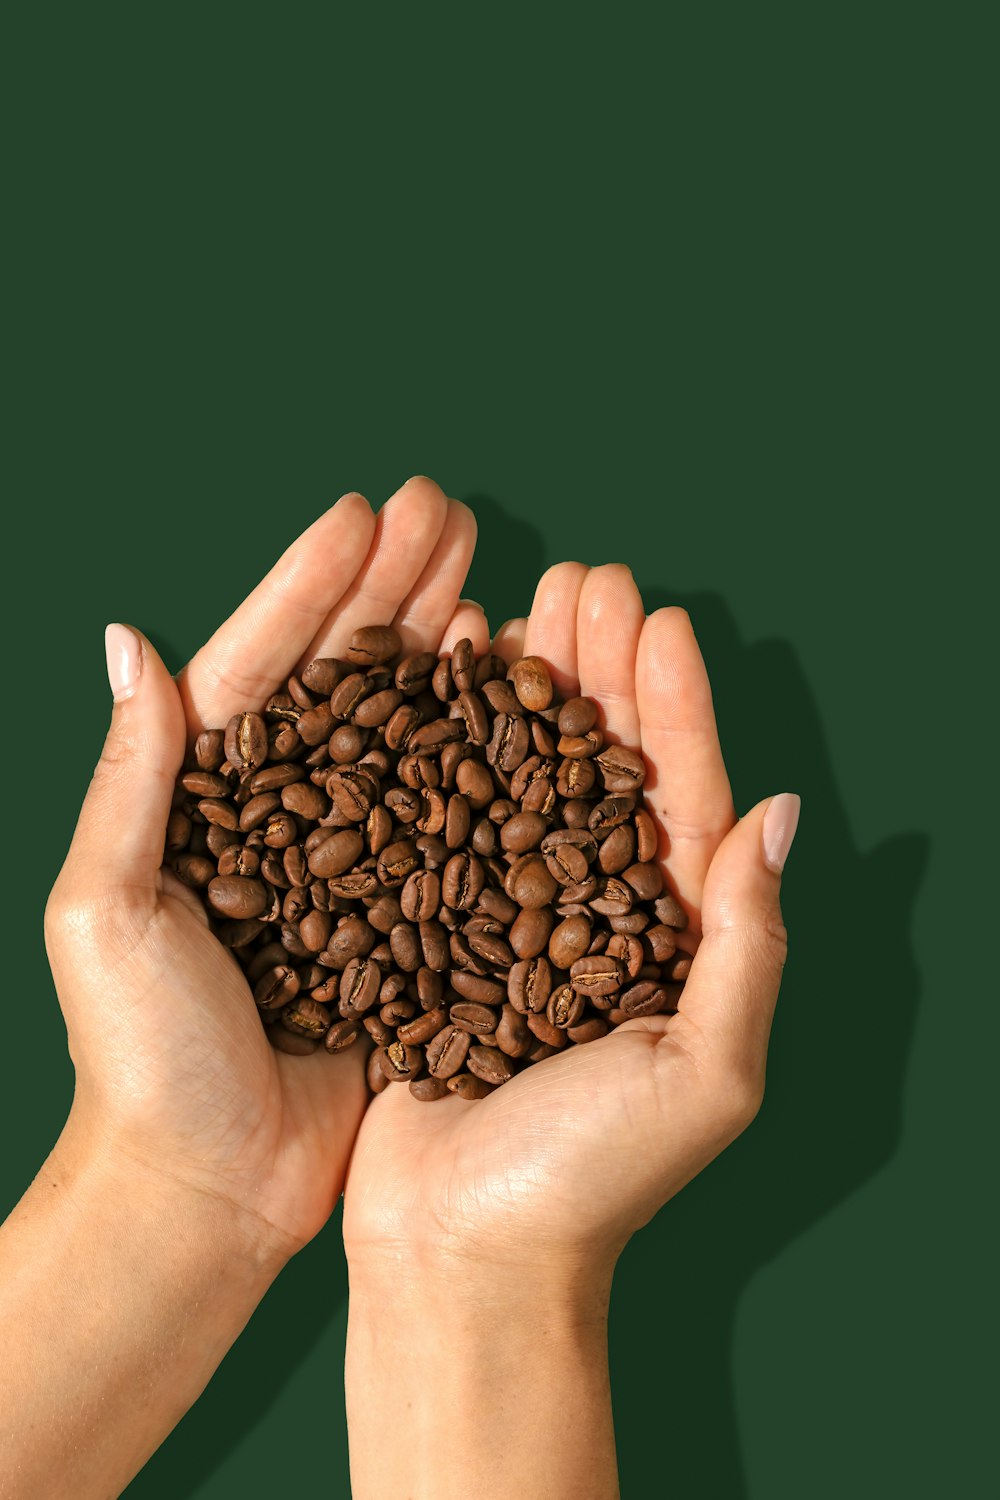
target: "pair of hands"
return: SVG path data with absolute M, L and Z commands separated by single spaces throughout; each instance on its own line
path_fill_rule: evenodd
M 376 515 L 360 495 L 348 494 L 303 534 L 174 681 L 147 639 L 113 626 L 109 636 L 109 669 L 116 692 L 111 731 L 46 912 L 46 940 L 78 1079 L 69 1128 L 74 1151 L 113 1163 L 120 1181 L 164 1181 L 176 1202 L 210 1197 L 238 1242 L 280 1265 L 322 1228 L 342 1191 L 345 1194 L 344 1236 L 351 1263 L 465 1257 L 488 1266 L 611 1264 L 635 1229 L 750 1123 L 763 1095 L 766 1047 L 786 945 L 778 906 L 779 873 L 796 823 L 797 798 L 775 797 L 736 821 L 714 721 L 708 678 L 687 615 L 675 607 L 647 617 L 628 568 L 571 563 L 552 567 L 540 581 L 528 620 L 511 620 L 499 631 L 492 649 L 509 661 L 526 652 L 545 657 L 562 694 L 588 693 L 602 704 L 610 737 L 642 747 L 649 769 L 645 792 L 661 828 L 661 856 L 670 884 L 691 918 L 683 940 L 698 951 L 678 1015 L 631 1020 L 602 1040 L 567 1050 L 474 1104 L 454 1097 L 427 1106 L 402 1087 L 368 1098 L 364 1079 L 364 1048 L 289 1058 L 269 1046 L 241 970 L 211 934 L 200 900 L 160 867 L 173 786 L 188 743 L 202 728 L 223 725 L 236 710 L 259 705 L 299 663 L 342 653 L 357 626 L 391 620 L 402 636 L 404 649 L 447 650 L 464 635 L 480 654 L 492 648 L 486 615 L 460 596 L 477 539 L 473 513 L 425 478 L 410 479 Z

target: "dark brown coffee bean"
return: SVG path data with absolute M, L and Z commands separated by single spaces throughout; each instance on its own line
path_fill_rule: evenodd
M 467 1059 L 467 1068 L 474 1076 L 490 1084 L 499 1085 L 509 1081 L 516 1071 L 510 1057 L 501 1050 L 473 1044 L 470 1048 Z
M 464 999 L 477 1002 L 481 1004 L 499 1006 L 507 997 L 506 986 L 492 979 L 462 970 L 453 970 L 451 977 L 451 984 L 456 993 Z
M 441 1079 L 447 1079 L 458 1073 L 463 1066 L 471 1044 L 470 1034 L 455 1026 L 449 1024 L 430 1041 L 426 1048 L 426 1066 L 430 1074 Z
M 587 734 L 595 725 L 597 720 L 597 707 L 592 699 L 585 697 L 576 697 L 568 700 L 559 708 L 558 719 L 559 735 L 574 738 Z
M 454 645 L 451 656 L 451 671 L 454 684 L 459 693 L 467 692 L 472 688 L 475 674 L 475 657 L 472 641 L 468 638 L 463 638 Z
M 509 673 L 517 698 L 526 710 L 537 712 L 548 708 L 552 700 L 553 692 L 552 682 L 547 665 L 539 656 L 526 656 L 514 662 Z
M 544 855 L 546 867 L 556 882 L 561 885 L 566 886 L 577 884 L 586 878 L 588 871 L 587 857 L 583 849 L 569 844 L 562 844 L 552 849 Z
M 467 759 L 459 763 L 456 773 L 456 787 L 466 799 L 471 808 L 480 809 L 488 805 L 495 797 L 495 786 L 488 768 L 479 761 Z
M 505 882 L 506 893 L 522 907 L 533 909 L 542 908 L 552 901 L 557 889 L 557 884 L 540 855 L 530 854 L 521 857 L 512 866 Z
M 419 923 L 420 943 L 424 965 L 433 971 L 442 972 L 447 969 L 450 957 L 447 933 L 438 919 Z
M 265 823 L 269 817 L 281 804 L 280 795 L 276 792 L 265 792 L 252 797 L 242 807 L 239 814 L 239 826 L 241 831 L 249 832 Z
M 626 1018 L 630 1018 L 656 1014 L 664 1008 L 668 999 L 668 992 L 664 986 L 654 981 L 642 981 L 623 991 L 618 1000 L 619 1007 Z
M 400 893 L 400 905 L 406 919 L 412 923 L 430 919 L 434 916 L 440 904 L 440 880 L 436 874 L 427 870 L 418 870 L 408 877 Z
M 364 846 L 362 836 L 352 828 L 333 833 L 309 853 L 308 865 L 310 872 L 317 877 L 326 879 L 340 874 L 349 869 L 361 858 Z
M 204 888 L 209 886 L 217 874 L 217 866 L 209 857 L 192 854 L 181 854 L 174 857 L 171 863 L 171 868 L 179 880 L 193 888 Z
M 378 1047 L 387 1047 L 395 1038 L 394 1030 L 383 1022 L 379 1015 L 366 1015 L 362 1020 L 362 1026 Z M 349 1004 L 343 1003 L 341 1007 L 345 1010 L 351 1010 Z
M 553 1026 L 544 1013 L 528 1013 L 525 1018 L 528 1028 L 535 1037 L 554 1050 L 559 1050 L 567 1045 L 568 1040 L 566 1030 Z M 536 1060 L 534 1052 L 528 1054 L 532 1060 Z
M 552 987 L 552 972 L 548 961 L 544 956 L 521 960 L 511 967 L 507 981 L 507 997 L 514 1010 L 521 1014 L 540 1012 L 545 1009 Z
M 636 979 L 644 961 L 644 951 L 643 944 L 639 937 L 625 934 L 616 934 L 608 941 L 606 952 L 611 957 L 617 958 L 624 966 L 629 978 Z
M 279 1009 L 297 996 L 300 988 L 300 980 L 294 969 L 288 964 L 280 963 L 263 973 L 254 987 L 254 1000 L 261 1010 L 272 1010 Z
M 684 982 L 689 976 L 693 960 L 691 955 L 682 951 L 678 951 L 673 958 L 666 963 L 664 967 L 666 976 L 673 982 Z
M 413 696 L 427 689 L 434 671 L 438 664 L 438 658 L 430 652 L 414 653 L 398 663 L 394 678 L 396 687 L 407 697 Z
M 636 845 L 636 837 L 632 824 L 625 822 L 614 828 L 602 842 L 598 854 L 598 865 L 604 874 L 618 874 L 627 869 L 634 861 Z
M 501 828 L 501 845 L 504 850 L 517 854 L 522 854 L 537 848 L 548 831 L 548 821 L 538 813 L 522 812 L 510 817 Z
M 224 734 L 224 746 L 226 758 L 237 770 L 257 769 L 266 759 L 268 751 L 267 727 L 263 718 L 253 711 L 234 715 L 229 721 Z
M 332 1021 L 329 1009 L 321 1003 L 307 996 L 298 996 L 283 1008 L 281 1013 L 280 1022 L 287 1030 L 317 1040 L 323 1037 L 329 1029 Z
M 674 930 L 663 922 L 645 928 L 642 937 L 642 946 L 654 963 L 663 964 L 672 957 L 676 949 L 676 936 Z
M 476 856 L 462 852 L 451 857 L 444 869 L 441 885 L 442 897 L 447 906 L 457 910 L 468 910 L 474 906 L 484 886 L 485 876 L 483 868 Z
M 368 665 L 378 665 L 389 662 L 399 655 L 401 648 L 401 637 L 391 625 L 372 625 L 360 628 L 353 633 L 346 655 L 350 661 Z
M 260 859 L 256 851 L 237 844 L 230 846 L 220 855 L 218 865 L 218 874 L 222 876 L 235 875 L 253 878 L 258 875 L 260 868 Z
M 558 968 L 569 970 L 573 963 L 588 953 L 592 935 L 591 921 L 583 914 L 568 917 L 555 927 L 549 940 L 548 952 L 551 962 Z
M 329 805 L 327 797 L 320 788 L 309 782 L 288 784 L 280 793 L 282 806 L 288 811 L 308 820 L 318 820 L 326 815 Z
M 445 1081 L 434 1077 L 426 1076 L 414 1080 L 409 1083 L 409 1091 L 414 1097 L 422 1102 L 431 1102 L 446 1097 L 449 1091 Z
M 551 1025 L 566 1030 L 577 1025 L 583 1018 L 585 1003 L 584 997 L 569 984 L 562 984 L 553 991 L 548 1001 L 545 1014 Z
M 662 890 L 663 878 L 659 866 L 653 863 L 635 863 L 624 870 L 622 878 L 632 889 L 640 901 L 649 902 L 656 898 Z
M 389 1087 L 390 1080 L 382 1069 L 381 1058 L 385 1048 L 379 1048 L 370 1054 L 366 1066 L 366 1074 L 369 1090 L 374 1094 L 380 1093 Z
M 402 702 L 402 693 L 395 688 L 387 688 L 373 694 L 360 702 L 354 712 L 354 722 L 358 725 L 367 728 L 383 725 L 388 721 Z
M 494 722 L 493 733 L 486 750 L 487 762 L 503 772 L 510 773 L 516 770 L 528 755 L 530 736 L 526 721 L 519 715 L 498 714 Z
M 398 1027 L 398 1035 L 400 1040 L 409 1045 L 422 1045 L 427 1043 L 441 1031 L 448 1023 L 448 1013 L 443 1006 L 438 1006 L 414 1017 Z
M 596 762 L 601 774 L 605 789 L 611 794 L 637 791 L 643 784 L 646 774 L 645 762 L 639 752 L 620 746 L 608 746 L 597 756 Z
M 338 684 L 350 670 L 346 663 L 334 658 L 317 658 L 306 666 L 301 675 L 302 684 L 311 692 L 328 699 Z
M 206 822 L 231 831 L 236 831 L 239 826 L 239 815 L 236 808 L 230 802 L 219 799 L 205 798 L 198 802 L 197 809 Z
M 582 1021 L 578 1024 L 567 1029 L 567 1034 L 571 1042 L 575 1044 L 583 1044 L 597 1040 L 608 1034 L 610 1028 L 607 1021 L 600 1017 L 594 1016 Z
M 259 880 L 235 876 L 217 877 L 209 883 L 207 890 L 208 900 L 214 910 L 225 917 L 236 920 L 244 920 L 260 916 L 268 908 L 269 900 L 266 886 Z
M 451 1005 L 448 1013 L 450 1021 L 464 1030 L 474 1034 L 492 1033 L 497 1027 L 498 1013 L 488 1005 L 465 1001 Z
M 476 693 L 464 691 L 460 693 L 458 702 L 465 725 L 468 739 L 472 744 L 485 745 L 490 737 L 490 721 L 482 699 Z
M 645 863 L 655 859 L 658 851 L 658 835 L 656 826 L 650 813 L 644 809 L 640 808 L 634 813 L 634 821 L 637 839 L 637 857 L 639 861 Z
M 508 1056 L 518 1058 L 525 1056 L 532 1046 L 533 1038 L 527 1026 L 524 1015 L 519 1013 L 509 1001 L 503 1005 L 501 1017 L 497 1024 L 495 1034 L 498 1046 Z
M 683 931 L 688 926 L 688 917 L 684 910 L 674 896 L 668 893 L 664 893 L 654 902 L 654 911 L 659 921 L 677 931 Z
M 575 961 L 570 968 L 570 978 L 573 988 L 582 995 L 591 997 L 608 995 L 620 989 L 626 977 L 625 966 L 618 958 L 606 955 L 585 956 Z
M 301 917 L 299 924 L 299 934 L 304 947 L 315 954 L 325 949 L 331 933 L 332 919 L 329 914 L 318 910 L 311 910 Z
M 404 886 L 409 877 L 419 869 L 420 863 L 419 855 L 414 842 L 408 839 L 394 841 L 382 851 L 377 860 L 376 871 L 379 881 L 383 886 L 392 888 Z
M 382 979 L 381 972 L 377 964 L 367 957 L 353 957 L 347 964 L 340 979 L 339 994 L 340 1002 L 349 1006 L 357 1013 L 363 1013 L 371 1009 L 377 1002 Z
M 486 1097 L 494 1091 L 494 1086 L 483 1079 L 467 1072 L 463 1072 L 448 1079 L 447 1084 L 448 1090 L 467 1100 L 478 1100 Z
M 252 795 L 272 791 L 279 791 L 286 786 L 305 779 L 305 771 L 301 765 L 287 762 L 276 764 L 267 764 L 254 773 L 249 782 Z
M 392 956 L 398 967 L 408 973 L 414 972 L 423 964 L 424 957 L 418 929 L 407 922 L 401 922 L 393 928 L 389 938 Z
M 443 833 L 446 847 L 450 850 L 460 849 L 467 841 L 471 819 L 469 804 L 463 795 L 454 792 L 448 799 Z
M 331 695 L 328 710 L 330 725 L 325 738 L 330 739 L 335 721 L 350 719 L 363 699 L 370 690 L 370 685 L 364 673 L 356 671 L 343 678 Z
M 596 775 L 592 763 L 585 759 L 563 758 L 557 770 L 556 779 L 556 789 L 560 796 L 569 799 L 577 799 L 589 796 L 594 786 Z
M 210 772 L 218 770 L 226 758 L 223 731 L 216 729 L 202 731 L 196 738 L 194 746 L 194 756 L 198 766 L 203 771 Z
M 407 1082 L 421 1071 L 424 1065 L 424 1055 L 422 1049 L 410 1046 L 396 1040 L 378 1054 L 382 1071 L 391 1082 Z
M 357 1040 L 359 1032 L 356 1022 L 349 1020 L 338 1020 L 333 1023 L 327 1032 L 324 1041 L 324 1045 L 327 1051 L 333 1053 L 343 1051 Z
M 511 949 L 518 959 L 529 959 L 540 955 L 546 948 L 555 920 L 552 909 L 548 907 L 533 909 L 525 908 L 520 911 L 510 928 L 508 936 Z
M 493 970 L 509 968 L 515 961 L 515 957 L 508 943 L 497 932 L 477 931 L 467 931 L 466 940 L 472 952 Z
M 620 915 L 630 910 L 633 903 L 633 891 L 620 877 L 608 877 L 600 880 L 597 893 L 589 897 L 589 905 L 594 911 L 606 916 Z
M 230 792 L 230 782 L 224 775 L 197 770 L 185 773 L 181 778 L 180 783 L 184 790 L 199 798 L 226 798 Z

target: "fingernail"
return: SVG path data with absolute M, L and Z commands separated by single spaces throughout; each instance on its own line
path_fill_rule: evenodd
M 114 701 L 121 702 L 131 697 L 136 690 L 141 672 L 142 654 L 139 639 L 131 629 L 119 623 L 113 623 L 106 626 L 105 641 L 108 676 Z
M 773 797 L 765 812 L 762 829 L 765 863 L 778 874 L 782 871 L 796 832 L 800 814 L 801 800 L 798 794 L 784 792 Z

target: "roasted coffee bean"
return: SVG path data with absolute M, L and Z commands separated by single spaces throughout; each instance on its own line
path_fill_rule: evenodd
M 597 722 L 597 706 L 592 699 L 585 697 L 576 697 L 568 700 L 560 707 L 558 715 L 558 729 L 560 735 L 574 738 L 587 734 Z
M 483 1079 L 467 1072 L 463 1072 L 447 1079 L 447 1089 L 451 1092 L 466 1100 L 476 1100 L 484 1098 L 494 1091 L 494 1086 Z
M 570 984 L 562 984 L 552 992 L 546 1007 L 546 1016 L 551 1025 L 566 1030 L 577 1025 L 583 1018 L 585 1003 L 584 997 Z
M 548 708 L 552 701 L 553 689 L 551 678 L 545 662 L 537 656 L 526 656 L 514 662 L 509 673 L 517 697 L 525 709 L 534 712 L 538 712 Z
M 627 1018 L 656 1014 L 664 1008 L 668 999 L 668 992 L 664 986 L 654 981 L 642 981 L 621 992 L 618 1002 L 621 1010 Z
M 554 928 L 548 943 L 548 952 L 551 962 L 558 968 L 569 970 L 572 964 L 588 952 L 592 936 L 592 925 L 587 916 L 580 914 L 566 918 Z
M 429 1072 L 414 1081 L 414 1097 L 435 1098 L 450 1090 L 468 1098 L 486 1094 L 516 1071 L 511 1058 L 530 1065 L 567 1046 L 596 1039 L 630 1016 L 674 1011 L 692 960 L 675 946 L 687 915 L 663 886 L 656 822 L 641 801 L 646 765 L 638 749 L 604 744 L 597 703 L 582 697 L 558 703 L 545 662 L 525 656 L 508 669 L 497 656 L 476 660 L 470 640 L 458 641 L 450 658 L 420 652 L 398 661 L 400 641 L 392 627 L 379 625 L 356 631 L 345 659 L 318 658 L 269 698 L 263 713 L 248 711 L 201 735 L 175 789 L 164 846 L 169 869 L 202 894 L 217 938 L 239 958 L 274 1046 L 306 1054 L 321 1040 L 339 1051 L 366 1030 L 377 1044 L 367 1069 L 375 1092 L 420 1070 L 427 1047 Z
M 223 730 L 214 729 L 202 731 L 197 737 L 194 746 L 194 756 L 200 770 L 209 772 L 218 770 L 226 758 Z
M 443 1079 L 427 1076 L 410 1081 L 409 1090 L 414 1097 L 423 1102 L 434 1101 L 446 1097 L 449 1091 L 446 1083 Z
M 491 1033 L 496 1029 L 499 1014 L 488 1005 L 465 1001 L 454 1004 L 449 1009 L 449 1018 L 452 1023 L 464 1030 L 474 1034 Z
M 382 976 L 378 965 L 368 957 L 353 957 L 347 964 L 340 979 L 339 996 L 341 1004 L 350 1006 L 356 1013 L 362 1013 L 371 1009 L 378 1000 Z
M 469 1050 L 466 1064 L 470 1072 L 476 1077 L 490 1084 L 499 1085 L 506 1082 L 514 1076 L 515 1068 L 509 1056 L 497 1048 L 490 1048 L 480 1045 L 472 1045 Z
M 217 876 L 209 882 L 207 893 L 209 903 L 216 912 L 229 919 L 244 920 L 260 916 L 267 909 L 269 902 L 267 890 L 264 884 L 256 879 L 234 876 L 223 877 Z
M 429 1074 L 442 1079 L 447 1079 L 458 1073 L 463 1066 L 471 1044 L 470 1034 L 454 1025 L 448 1025 L 442 1030 L 426 1045 L 426 1065 Z
M 399 654 L 401 643 L 398 633 L 389 625 L 360 627 L 352 636 L 346 655 L 350 661 L 370 665 L 380 665 L 391 661 Z
M 224 734 L 224 746 L 226 758 L 232 766 L 239 770 L 256 769 L 264 763 L 268 752 L 267 726 L 259 713 L 245 712 L 234 715 L 229 721 Z
M 522 1014 L 544 1011 L 552 988 L 552 972 L 548 960 L 542 956 L 520 960 L 511 967 L 507 981 L 507 997 L 514 1010 Z
M 259 1008 L 266 1010 L 279 1009 L 297 996 L 300 988 L 300 980 L 294 969 L 289 964 L 279 964 L 265 972 L 258 980 L 254 988 L 254 999 Z
M 315 1039 L 323 1037 L 329 1029 L 332 1021 L 329 1009 L 321 1003 L 308 996 L 299 996 L 286 1005 L 281 1013 L 280 1022 L 287 1030 Z

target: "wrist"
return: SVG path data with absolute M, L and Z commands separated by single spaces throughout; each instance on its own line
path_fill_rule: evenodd
M 150 1159 L 149 1154 L 136 1149 L 126 1134 L 93 1128 L 74 1108 L 46 1165 L 37 1178 L 32 1191 L 49 1189 L 68 1207 L 75 1204 L 80 1215 L 111 1217 L 118 1213 L 128 1220 L 153 1250 L 160 1241 L 172 1258 L 188 1262 L 199 1281 L 226 1268 L 248 1286 L 259 1285 L 261 1295 L 298 1247 L 263 1216 L 234 1198 L 191 1180 L 173 1168 L 169 1160 Z

